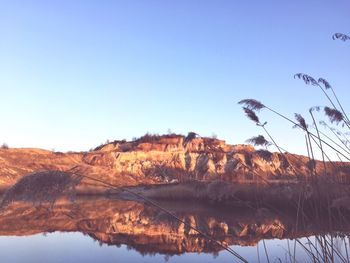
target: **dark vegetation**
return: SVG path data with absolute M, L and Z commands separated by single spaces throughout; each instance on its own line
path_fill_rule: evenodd
M 110 141 L 108 140 L 104 143 L 89 151 L 96 151 L 100 150 L 105 146 L 109 144 L 113 144 L 115 146 L 119 144 L 131 143 L 136 145 L 142 143 L 157 143 L 164 139 L 178 138 L 180 137 L 184 139 L 184 145 L 188 144 L 190 142 L 198 136 L 198 134 L 194 132 L 189 132 L 186 136 L 181 134 L 171 133 L 163 135 L 147 133 L 146 134 L 142 136 L 137 138 L 135 137 L 131 140 L 133 141 L 122 140 L 118 140 Z M 215 138 L 211 138 L 209 139 L 215 140 Z
M 48 204 L 52 207 L 58 199 L 63 195 L 65 195 L 73 200 L 75 193 L 74 187 L 81 181 L 82 177 L 74 174 L 60 171 L 46 171 L 44 172 L 39 172 L 27 175 L 18 180 L 12 187 L 7 190 L 3 196 L 0 204 L 0 208 L 3 209 L 10 204 L 15 201 L 27 201 L 32 202 L 35 206 L 39 206 L 43 204 Z
M 164 135 L 154 134 L 146 133 L 146 134 L 132 141 L 139 143 L 155 143 L 159 141 L 163 138 L 170 138 L 183 137 L 183 135 L 172 133 L 173 134 L 168 134 Z

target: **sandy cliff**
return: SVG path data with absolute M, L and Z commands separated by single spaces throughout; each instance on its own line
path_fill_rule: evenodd
M 165 183 L 192 180 L 212 180 L 219 179 L 234 182 L 245 182 L 253 180 L 291 180 L 299 176 L 306 176 L 310 175 L 309 161 L 307 157 L 287 153 L 283 155 L 255 149 L 249 145 L 230 145 L 221 140 L 210 138 L 197 137 L 190 140 L 184 136 L 174 135 L 165 135 L 163 136 L 146 136 L 137 140 L 128 142 L 124 141 L 116 141 L 100 146 L 90 152 L 71 152 L 65 153 L 34 149 L 0 149 L 0 187 L 7 187 L 15 183 L 21 176 L 33 172 L 47 170 L 53 170 L 72 171 L 104 180 L 119 186 L 144 184 Z M 335 166 L 328 163 L 327 168 L 328 173 L 346 178 L 350 173 L 350 165 L 343 163 Z M 316 162 L 317 173 L 322 173 L 323 166 L 322 162 Z M 85 187 L 94 186 L 93 182 L 85 182 Z

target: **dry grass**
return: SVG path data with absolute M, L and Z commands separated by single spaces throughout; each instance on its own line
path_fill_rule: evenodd
M 75 186 L 81 181 L 81 177 L 74 174 L 58 171 L 48 171 L 46 172 L 39 172 L 35 173 L 22 177 L 19 181 L 6 191 L 1 202 L 0 207 L 3 208 L 15 201 L 24 201 L 31 202 L 35 205 L 39 205 L 43 203 L 49 203 L 52 207 L 57 200 L 57 199 L 65 195 L 73 199 L 75 192 Z

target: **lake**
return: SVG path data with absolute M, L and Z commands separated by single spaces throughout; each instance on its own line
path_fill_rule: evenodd
M 60 200 L 53 208 L 42 206 L 34 207 L 30 202 L 15 202 L 0 211 L 0 235 L 1 259 L 5 262 L 192 262 L 242 262 L 222 247 L 217 242 L 231 249 L 249 262 L 293 262 L 294 248 L 295 244 L 297 262 L 317 261 L 323 258 L 322 252 L 328 249 L 339 262 L 347 257 L 348 238 L 343 238 L 342 233 L 348 228 L 341 226 L 342 231 L 329 231 L 327 226 L 309 222 L 297 226 L 295 218 L 287 213 L 280 213 L 266 209 L 254 210 L 243 208 L 221 207 L 216 204 L 202 204 L 187 202 L 157 202 L 182 221 L 179 221 L 156 207 L 139 202 L 108 197 L 88 197 L 80 196 L 72 203 L 66 200 Z M 328 246 L 322 251 L 321 244 Z

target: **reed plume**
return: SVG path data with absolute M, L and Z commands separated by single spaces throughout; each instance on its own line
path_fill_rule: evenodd
M 262 135 L 257 135 L 259 136 L 255 136 L 250 138 L 245 141 L 248 143 L 250 143 L 254 145 L 255 146 L 262 146 L 267 147 L 271 145 L 272 145 L 272 143 L 265 139 L 266 138 Z
M 307 125 L 305 120 L 302 116 L 301 114 L 295 113 L 295 117 L 296 121 L 300 124 L 297 126 L 293 126 L 296 127 L 300 127 L 300 126 L 306 131 L 308 131 L 308 125 Z
M 329 96 L 326 91 L 327 88 L 325 88 L 319 84 L 325 82 L 323 81 L 325 80 L 321 79 L 320 83 L 317 81 L 312 77 L 311 76 L 304 73 L 298 73 L 294 75 L 295 80 L 297 78 L 303 80 L 305 84 L 319 87 L 327 98 L 328 100 L 335 109 L 337 108 L 332 100 Z M 327 81 L 327 87 L 330 87 L 329 83 Z
M 263 108 L 266 108 L 274 112 L 273 110 L 265 106 L 260 102 L 252 99 L 247 99 L 239 102 L 239 104 L 243 104 L 247 106 L 248 107 L 243 107 L 244 112 L 245 112 L 247 117 L 251 120 L 258 126 L 262 128 L 275 146 L 283 158 L 285 158 L 288 164 L 290 164 L 291 168 L 293 169 L 296 174 L 297 172 L 293 165 L 291 165 L 288 159 L 282 151 L 283 147 L 282 149 L 276 142 L 265 126 L 266 126 L 267 122 L 261 123 L 258 116 L 256 114 L 252 108 L 255 108 L 259 110 Z M 265 148 L 268 148 L 266 147 L 272 144 L 266 140 L 263 135 L 260 135 L 249 139 L 246 141 L 255 145 L 265 146 Z
M 258 125 L 259 123 L 260 125 L 260 121 L 258 117 L 255 112 L 251 109 L 246 107 L 243 107 L 244 112 L 245 112 L 247 117 Z
M 332 87 L 329 82 L 325 79 L 323 78 L 319 78 L 318 81 L 318 83 L 323 85 L 327 91 L 327 89 L 332 89 Z
M 194 132 L 189 132 L 187 136 L 185 138 L 183 143 L 184 145 L 185 146 L 194 139 L 198 136 L 198 134 Z
M 331 108 L 326 106 L 325 108 L 324 106 L 324 112 L 325 114 L 329 119 L 331 123 L 336 123 L 338 125 L 341 121 L 345 121 L 342 113 L 336 109 Z
M 266 107 L 266 106 L 259 101 L 258 101 L 254 99 L 244 99 L 240 101 L 239 100 L 238 104 L 243 105 L 244 105 L 246 109 L 247 108 L 251 110 L 255 110 L 260 111 L 262 109 Z
M 297 78 L 302 80 L 306 83 L 305 84 L 309 85 L 310 84 L 314 86 L 319 86 L 319 83 L 312 77 L 306 74 L 302 73 L 298 73 L 294 75 L 294 78 Z
M 262 109 L 266 109 L 284 119 L 291 123 L 295 126 L 305 130 L 300 124 L 288 117 L 269 107 L 259 101 L 258 101 L 254 99 L 246 99 L 239 101 L 238 104 L 242 104 L 248 109 L 254 111 L 255 108 L 258 111 Z M 350 161 L 350 158 L 336 148 L 331 144 L 323 139 L 321 139 L 322 143 L 333 150 L 338 153 L 345 158 Z M 318 138 L 318 136 L 313 133 L 309 131 L 309 135 L 314 138 Z M 265 128 L 264 125 L 267 123 L 263 123 L 261 127 Z M 317 143 L 316 146 L 320 147 Z M 322 86 L 321 89 L 323 90 Z
M 350 130 L 350 124 L 349 126 L 350 121 L 348 117 L 333 88 L 329 82 L 325 79 L 324 78 L 320 78 L 317 80 L 310 76 L 306 74 L 302 73 L 298 73 L 294 75 L 294 78 L 297 78 L 303 80 L 307 85 L 311 84 L 311 85 L 319 87 L 327 98 L 330 103 L 334 109 L 342 112 L 343 116 L 345 117 L 344 120 L 346 120 L 345 123 L 348 127 Z M 341 110 L 338 110 L 338 108 L 333 101 L 329 95 L 328 96 L 327 90 L 331 90 L 332 93 L 340 109 Z
M 341 33 L 336 33 L 332 36 L 333 40 L 338 39 L 343 40 L 341 41 L 345 41 L 350 40 L 350 37 L 348 35 Z
M 259 119 L 255 112 L 250 108 L 246 107 L 243 107 L 244 112 L 245 112 L 247 117 L 254 122 L 257 126 L 262 127 L 262 128 L 269 137 L 280 153 L 283 154 L 280 148 L 275 141 L 271 135 L 264 126 L 268 123 L 266 122 L 265 122 L 262 124 Z M 253 104 L 251 105 L 260 105 L 258 104 L 255 103 L 258 101 L 252 100 L 244 100 L 246 105 L 250 103 L 246 101 L 252 101 Z M 262 140 L 265 139 L 262 135 L 262 138 L 258 136 L 254 138 L 261 139 L 260 143 L 261 142 L 265 142 Z M 255 142 L 260 142 L 258 141 L 252 141 L 254 145 Z M 259 102 L 261 106 L 262 105 L 264 104 L 262 104 Z M 265 146 L 267 146 L 266 144 Z
M 350 121 L 342 105 L 332 86 L 326 79 L 320 78 L 319 77 L 318 82 L 323 85 L 326 90 L 331 90 L 332 93 L 337 102 L 338 106 L 340 107 L 341 111 L 345 118 L 348 123 L 350 123 Z

